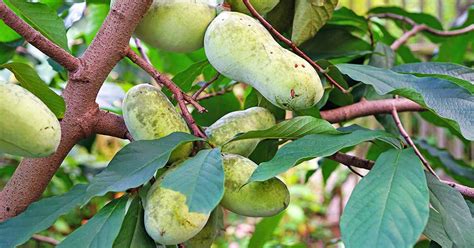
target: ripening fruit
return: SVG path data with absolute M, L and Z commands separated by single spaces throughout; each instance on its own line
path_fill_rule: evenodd
M 280 46 L 260 23 L 251 17 L 241 13 L 225 11 L 218 15 L 209 26 L 205 34 L 204 45 L 207 57 L 212 66 L 222 74 L 236 81 L 248 83 L 259 91 L 268 101 L 281 108 L 291 110 L 300 110 L 312 107 L 322 98 L 324 91 L 318 74 L 307 61 Z
M 231 154 L 225 154 L 223 158 L 224 171 L 225 175 L 225 192 L 221 204 L 224 207 L 235 213 L 246 216 L 255 217 L 263 217 L 275 215 L 284 210 L 288 206 L 290 199 L 289 191 L 285 184 L 278 178 L 274 178 L 261 182 L 253 182 L 246 184 L 248 180 L 257 166 L 254 162 L 242 156 Z
M 184 247 L 189 248 L 207 248 L 211 247 L 213 242 L 218 235 L 221 228 L 223 228 L 223 213 L 222 209 L 219 205 L 212 213 L 208 221 L 203 229 L 195 236 L 189 240 L 184 243 Z
M 146 230 L 150 237 L 154 239 L 158 243 L 165 245 L 175 245 L 186 241 L 198 234 L 202 230 L 209 218 L 210 214 L 206 214 L 194 212 L 190 212 L 186 203 L 186 196 L 180 192 L 164 188 L 160 186 L 161 180 L 157 180 L 150 189 L 147 194 L 144 209 L 144 221 Z
M 211 0 L 154 0 L 150 8 L 142 20 L 137 27 L 135 31 L 136 36 L 147 43 L 153 46 L 164 50 L 176 52 L 190 52 L 198 49 L 202 47 L 204 34 L 208 25 L 216 17 L 216 9 L 211 4 Z
M 260 139 L 251 139 L 231 142 L 224 144 L 239 133 L 242 133 L 250 131 L 267 129 L 275 125 L 276 123 L 274 115 L 267 109 L 260 107 L 253 107 L 242 111 L 236 111 L 226 114 L 205 130 L 208 137 L 208 142 L 215 146 L 222 146 L 222 152 L 226 153 L 239 154 L 246 157 L 251 154 L 259 143 Z
M 250 2 L 255 9 L 259 14 L 264 15 L 271 11 L 278 3 L 281 0 L 251 0 Z M 242 0 L 227 0 L 226 2 L 230 4 L 231 6 L 232 11 L 235 11 L 247 14 L 250 14 L 249 10 L 243 2 Z
M 183 132 L 190 133 L 188 126 L 184 120 L 166 96 L 158 89 L 150 85 L 143 84 L 132 87 L 127 93 L 123 102 L 123 115 L 125 123 L 130 133 L 135 140 L 149 140 L 158 139 L 168 135 L 174 132 Z M 171 154 L 170 161 L 171 162 L 188 157 L 192 150 L 192 143 L 187 143 L 179 147 Z
M 0 82 L 0 152 L 27 157 L 45 157 L 55 152 L 59 145 L 61 136 L 61 131 L 60 124 L 56 117 L 44 103 L 34 95 L 20 86 L 13 84 Z

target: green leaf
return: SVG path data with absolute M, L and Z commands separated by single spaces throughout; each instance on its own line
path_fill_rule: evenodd
M 109 4 L 92 4 L 88 3 L 86 12 L 83 20 L 85 28 L 84 29 L 84 36 L 86 44 L 91 44 L 92 40 L 94 39 L 102 24 L 109 12 Z
M 201 150 L 196 156 L 188 159 L 174 169 L 166 173 L 161 183 L 162 187 L 183 193 L 186 197 L 186 203 L 188 206 L 190 212 L 210 213 L 218 204 L 222 198 L 224 193 L 224 174 L 222 164 L 222 160 L 220 148 L 213 149 Z
M 292 35 L 291 39 L 296 45 L 300 45 L 307 40 L 313 37 L 320 28 L 325 24 L 327 20 L 331 18 L 333 12 L 339 0 L 330 0 L 326 1 L 318 0 L 296 0 L 295 5 L 295 12 L 292 31 Z
M 249 159 L 253 161 L 258 164 L 264 162 L 271 160 L 274 156 L 278 150 L 279 145 L 279 141 L 277 140 L 264 140 L 260 142 L 259 142 L 257 146 L 249 157 Z
M 66 108 L 65 102 L 63 98 L 50 89 L 46 83 L 40 78 L 34 69 L 30 66 L 26 64 L 15 62 L 11 63 L 0 65 L 0 68 L 5 68 L 11 71 L 19 82 L 21 86 L 39 98 L 59 119 L 63 118 Z
M 33 203 L 21 214 L 4 222 L 0 223 L 0 247 L 15 247 L 29 240 L 32 235 L 47 228 L 53 224 L 55 220 L 72 209 L 88 201 L 89 200 L 85 196 L 87 185 L 82 184 L 78 184 L 65 194 L 48 198 L 45 198 Z
M 9 45 L 11 44 L 9 43 L 0 43 L 0 64 L 6 63 L 7 62 L 11 59 L 12 59 L 16 52 L 16 46 Z
M 339 164 L 338 162 L 328 159 L 324 159 L 320 165 L 321 170 L 323 178 L 323 182 L 326 184 L 329 178 L 336 169 L 338 168 Z
M 10 42 L 21 38 L 21 36 L 12 29 L 1 20 L 0 21 L 0 33 L 2 34 L 0 37 L 0 42 Z
M 113 242 L 119 233 L 123 221 L 125 216 L 128 197 L 124 196 L 114 200 L 101 209 L 97 214 L 84 225 L 78 228 L 57 246 L 59 248 L 64 248 L 68 247 L 75 248 L 86 247 L 91 248 L 95 247 L 100 248 L 112 247 Z
M 471 247 L 474 242 L 474 235 L 472 235 L 472 230 L 474 230 L 474 219 L 471 215 L 469 208 L 464 200 L 463 196 L 459 192 L 447 185 L 441 182 L 432 175 L 427 173 L 428 186 L 430 190 L 430 202 L 433 207 L 441 216 L 442 222 L 446 232 L 456 247 Z
M 422 165 L 418 158 L 412 149 L 400 150 L 393 149 L 384 153 L 378 158 L 374 167 L 360 182 L 355 188 L 344 210 L 340 223 L 342 239 L 346 247 L 411 247 L 415 244 L 422 232 L 427 222 L 429 214 L 429 196 Z
M 326 23 L 329 24 L 344 26 L 350 26 L 358 30 L 363 34 L 366 34 L 368 30 L 368 24 L 366 19 L 362 16 L 357 15 L 354 11 L 343 6 L 342 7 L 334 11 L 332 18 Z
M 210 126 L 221 117 L 228 113 L 234 111 L 241 110 L 240 102 L 236 97 L 233 92 L 229 92 L 222 95 L 217 96 L 202 100 L 199 103 L 209 111 L 205 113 L 200 113 L 197 111 L 193 111 L 193 116 L 197 124 L 201 126 Z
M 444 247 L 450 248 L 453 247 L 453 243 L 449 238 L 443 226 L 442 219 L 440 214 L 434 210 L 430 208 L 428 222 L 423 233 L 423 234 L 431 240 L 434 241 Z
M 274 126 L 268 129 L 263 130 L 251 131 L 238 135 L 230 141 L 259 138 L 260 139 L 295 139 L 311 134 L 320 134 L 324 133 L 329 134 L 341 134 L 341 132 L 336 130 L 330 123 L 322 119 L 315 118 L 310 116 L 300 116 L 292 119 L 281 122 Z
M 264 246 L 267 241 L 271 241 L 273 238 L 273 234 L 278 225 L 285 214 L 285 212 L 283 212 L 271 217 L 264 218 L 255 226 L 255 230 L 249 242 L 248 247 L 256 248 L 260 248 L 264 247 Z
M 146 232 L 144 225 L 144 213 L 143 208 L 141 204 L 140 197 L 136 196 L 131 203 L 123 222 L 121 229 L 113 245 L 114 248 L 155 248 L 156 246 L 154 241 L 150 238 Z
M 381 42 L 377 42 L 375 46 L 374 52 L 371 57 L 369 63 L 369 65 L 380 68 L 384 68 L 387 69 L 392 68 L 395 63 L 396 57 L 396 55 L 394 51 L 387 45 Z
M 24 20 L 37 30 L 47 38 L 61 47 L 67 51 L 69 51 L 67 42 L 66 31 L 64 24 L 62 20 L 57 14 L 54 10 L 50 9 L 47 5 L 39 3 L 34 3 L 28 2 L 24 0 L 5 0 L 4 2 L 17 14 Z
M 165 166 L 172 152 L 179 146 L 188 142 L 200 140 L 200 139 L 190 134 L 177 132 L 156 140 L 143 140 L 132 142 L 118 152 L 106 168 L 92 179 L 87 190 L 89 195 L 94 196 L 99 196 L 111 191 L 116 192 L 124 191 L 128 189 L 137 187 L 148 181 L 155 173 L 159 169 Z
M 341 64 L 337 66 L 342 72 L 355 80 L 374 86 L 378 94 L 383 95 L 388 93 L 401 95 L 429 108 L 433 112 L 446 119 L 448 123 L 463 134 L 463 136 L 470 140 L 474 140 L 474 111 L 474 96 L 470 94 L 467 90 L 447 80 L 436 78 L 426 77 L 420 78 L 412 75 L 396 73 L 390 70 L 378 68 L 370 66 L 350 64 Z
M 290 143 L 280 148 L 274 158 L 267 162 L 261 163 L 253 173 L 249 181 L 264 181 L 280 174 L 300 163 L 317 157 L 324 157 L 332 155 L 343 148 L 353 146 L 363 142 L 383 137 L 392 137 L 391 135 L 382 131 L 362 130 L 357 130 L 351 133 L 338 135 L 330 134 L 311 134 Z
M 200 75 L 207 66 L 209 66 L 209 62 L 206 60 L 202 60 L 204 61 L 197 62 L 193 64 L 183 71 L 177 74 L 173 77 L 172 81 L 185 92 L 191 90 L 193 82 L 195 81 L 196 77 Z

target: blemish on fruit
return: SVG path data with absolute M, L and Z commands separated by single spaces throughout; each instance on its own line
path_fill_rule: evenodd
M 292 99 L 295 98 L 295 94 L 296 96 L 294 89 L 291 89 L 290 94 L 290 95 Z

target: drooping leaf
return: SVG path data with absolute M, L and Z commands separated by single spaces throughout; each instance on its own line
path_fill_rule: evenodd
M 79 184 L 74 187 L 68 192 L 62 195 L 42 199 L 33 203 L 21 214 L 4 222 L 0 223 L 0 247 L 15 247 L 25 242 L 34 234 L 47 228 L 52 225 L 57 218 L 89 200 L 85 195 L 87 185 Z
M 430 193 L 430 202 L 433 207 L 440 214 L 445 231 L 450 239 L 456 247 L 470 247 L 474 242 L 474 235 L 472 235 L 472 230 L 474 230 L 474 219 L 471 215 L 469 208 L 460 193 L 449 186 L 441 182 L 429 173 L 426 174 Z
M 447 80 L 438 78 L 424 77 L 420 78 L 412 75 L 404 74 L 400 74 L 390 70 L 378 68 L 370 66 L 350 64 L 341 64 L 336 66 L 345 74 L 358 81 L 374 86 L 377 93 L 383 95 L 388 93 L 401 95 L 425 106 L 438 115 L 442 117 L 454 128 L 460 130 L 464 137 L 470 140 L 474 140 L 474 111 L 474 96 L 470 94 L 467 90 Z
M 346 247 L 411 247 L 415 244 L 427 223 L 429 212 L 429 195 L 422 165 L 412 149 L 400 150 L 392 149 L 382 154 L 377 160 L 375 165 L 368 175 L 363 178 L 353 191 L 342 216 L 340 225 L 342 238 Z
M 188 159 L 174 169 L 166 173 L 161 183 L 162 187 L 183 193 L 186 197 L 186 202 L 191 212 L 199 212 L 208 214 L 215 208 L 222 198 L 224 191 L 224 176 L 221 153 L 219 148 L 213 149 L 202 150 L 194 157 Z
M 343 148 L 353 146 L 363 142 L 383 137 L 392 137 L 391 135 L 382 131 L 364 130 L 357 130 L 350 133 L 337 135 L 331 134 L 311 134 L 290 143 L 280 148 L 274 158 L 267 162 L 261 163 L 253 173 L 249 181 L 264 181 L 280 174 L 300 163 L 317 157 L 325 157 L 333 154 Z
M 147 235 L 144 225 L 144 213 L 140 197 L 136 196 L 131 203 L 128 210 L 123 222 L 121 229 L 114 242 L 113 247 L 116 248 L 155 248 L 156 246 L 155 242 Z
M 249 139 L 257 138 L 262 139 L 295 139 L 311 134 L 320 134 L 324 133 L 329 134 L 341 134 L 341 132 L 336 130 L 330 123 L 322 119 L 315 118 L 310 116 L 300 116 L 292 119 L 281 122 L 274 126 L 268 129 L 264 130 L 251 131 L 238 135 L 230 141 Z
M 286 33 L 292 25 L 294 16 L 295 0 L 280 0 L 276 6 L 272 10 L 266 14 L 265 19 L 277 30 L 281 33 Z
M 439 244 L 443 247 L 451 248 L 453 245 L 453 243 L 449 238 L 443 226 L 443 224 L 442 219 L 440 214 L 434 210 L 430 208 L 428 222 L 423 233 L 426 236 L 431 240 L 432 240 Z
M 330 19 L 335 8 L 337 6 L 338 0 L 330 0 L 326 1 L 318 0 L 295 0 L 295 12 L 292 31 L 292 36 L 291 40 L 297 45 L 301 44 L 305 41 L 313 37 L 320 28 Z
M 22 0 L 5 0 L 4 2 L 17 14 L 24 20 L 50 40 L 67 51 L 69 51 L 67 42 L 66 31 L 64 24 L 62 20 L 57 14 L 54 10 L 49 8 L 48 5 L 40 3 L 34 3 Z
M 137 187 L 148 181 L 155 173 L 159 169 L 165 166 L 172 152 L 179 146 L 185 143 L 200 140 L 200 139 L 190 134 L 177 132 L 156 140 L 145 140 L 135 141 L 122 148 L 115 156 L 106 168 L 92 179 L 87 190 L 89 195 L 94 196 L 99 196 L 111 191 L 116 192 L 124 191 L 128 189 Z
M 184 91 L 186 92 L 190 90 L 194 81 L 195 81 L 196 77 L 200 75 L 207 66 L 209 66 L 209 62 L 206 60 L 202 60 L 204 61 L 197 62 L 193 64 L 183 71 L 177 74 L 173 77 L 172 81 Z
M 98 213 L 85 224 L 77 229 L 72 233 L 57 246 L 59 248 L 68 248 L 66 247 L 75 248 L 85 247 L 92 248 L 103 248 L 112 247 L 113 243 L 119 232 L 126 213 L 126 207 L 128 199 L 127 195 L 114 200 L 101 209 Z
M 63 118 L 66 108 L 65 102 L 63 98 L 50 89 L 46 83 L 42 80 L 34 69 L 29 65 L 17 62 L 13 62 L 6 64 L 0 65 L 0 69 L 3 68 L 10 70 L 14 74 L 16 78 L 19 82 L 21 86 L 39 98 L 59 119 Z
M 366 19 L 362 16 L 357 15 L 354 11 L 346 7 L 343 6 L 334 11 L 334 12 L 331 19 L 326 23 L 329 24 L 344 26 L 349 26 L 354 28 L 359 31 L 363 34 L 366 34 L 368 30 L 368 24 Z
M 260 248 L 264 247 L 265 243 L 268 241 L 272 240 L 274 232 L 280 222 L 282 218 L 285 214 L 285 212 L 283 212 L 271 217 L 264 218 L 255 226 L 255 230 L 249 242 L 248 247 L 256 248 Z

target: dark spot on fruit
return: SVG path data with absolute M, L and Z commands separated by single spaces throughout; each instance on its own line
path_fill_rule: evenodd
M 294 89 L 291 89 L 290 94 L 291 98 L 295 98 L 295 94 L 296 96 Z
M 298 68 L 298 64 L 295 64 L 294 67 L 297 68 Z
M 304 64 L 300 65 L 304 68 L 305 68 L 305 65 Z
M 248 24 L 249 27 L 251 27 L 251 24 Z
M 163 236 L 166 232 L 167 231 L 164 230 L 160 231 L 160 236 Z

